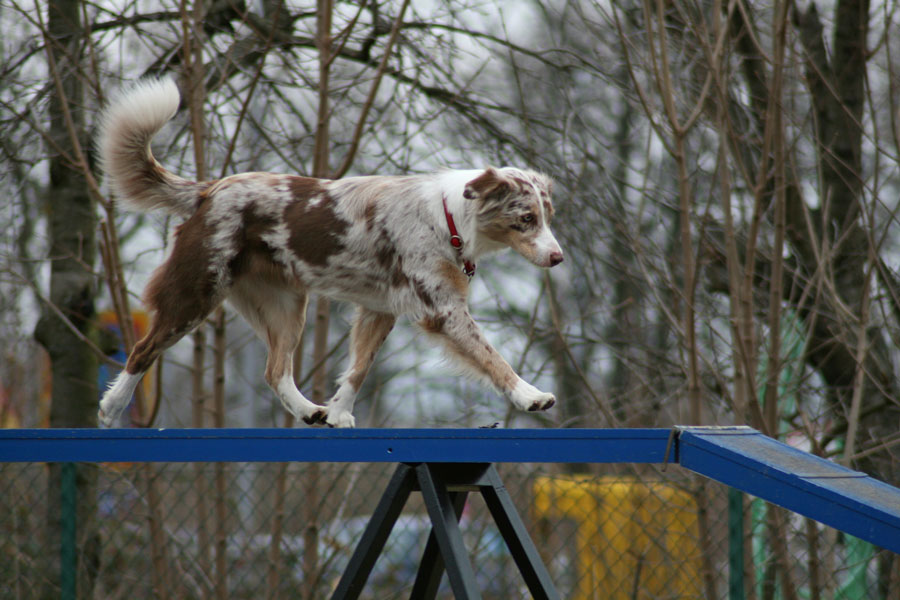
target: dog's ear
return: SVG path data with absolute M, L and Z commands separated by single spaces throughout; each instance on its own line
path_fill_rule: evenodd
M 469 199 L 481 199 L 483 200 L 494 197 L 498 197 L 507 194 L 511 189 L 511 185 L 497 170 L 492 167 L 488 167 L 484 172 L 474 179 L 468 182 L 465 186 L 463 194 L 464 198 Z

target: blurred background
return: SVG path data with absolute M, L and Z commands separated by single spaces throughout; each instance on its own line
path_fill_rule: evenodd
M 509 252 L 482 261 L 470 289 L 471 310 L 494 344 L 526 380 L 557 394 L 558 405 L 544 415 L 514 413 L 501 397 L 455 375 L 413 325 L 401 320 L 381 351 L 354 410 L 360 427 L 668 427 L 675 424 L 747 424 L 799 448 L 841 462 L 896 485 L 900 482 L 900 299 L 898 207 L 897 5 L 863 0 L 590 2 L 291 2 L 283 0 L 0 1 L 0 427 L 94 427 L 99 394 L 148 324 L 139 296 L 153 268 L 163 260 L 177 222 L 161 215 L 120 212 L 96 167 L 93 141 L 100 109 L 116 90 L 143 76 L 172 75 L 182 89 L 183 107 L 154 141 L 154 154 L 169 170 L 200 181 L 256 169 L 329 178 L 510 165 L 539 169 L 555 178 L 555 231 L 567 255 L 565 264 L 544 272 Z M 745 592 L 752 597 L 899 597 L 900 567 L 896 555 L 860 546 L 824 528 L 751 503 L 704 484 L 631 467 L 543 465 L 522 476 L 521 499 L 534 532 L 554 518 L 574 531 L 597 516 L 555 515 L 539 510 L 539 474 L 571 483 L 586 498 L 661 496 L 657 485 L 686 492 L 703 559 L 703 590 L 654 592 L 652 597 L 710 597 L 728 592 L 719 570 L 727 515 L 741 516 Z M 226 305 L 166 354 L 139 389 L 122 427 L 292 426 L 263 379 L 265 348 Z M 79 516 L 84 543 L 78 589 L 106 598 L 107 545 L 132 530 L 97 518 L 125 510 L 139 535 L 155 535 L 159 568 L 185 568 L 171 553 L 184 535 L 168 518 L 194 531 L 202 520 L 186 498 L 204 497 L 202 472 L 214 466 L 125 468 L 81 466 L 78 475 Z M 2 488 L 19 490 L 2 518 L 4 552 L 23 561 L 50 560 L 54 526 L 31 529 L 59 511 L 59 467 L 2 465 Z M 351 307 L 314 299 L 296 371 L 300 387 L 314 402 L 326 402 L 346 358 Z M 271 487 L 280 466 L 228 466 L 229 479 L 210 495 L 234 509 L 226 538 L 270 528 L 267 504 L 257 509 L 259 487 L 289 503 L 289 490 Z M 341 490 L 361 476 L 383 488 L 365 467 L 291 465 L 289 481 L 333 507 L 318 478 Z M 348 535 L 364 509 L 355 507 L 328 518 Z M 851 595 L 839 573 L 853 565 L 864 595 Z M 609 475 L 634 485 L 628 493 L 604 490 Z M 305 551 L 331 543 L 325 526 Z M 39 528 L 49 536 L 31 551 L 15 540 L 37 540 Z M 637 581 L 647 572 L 635 567 L 614 579 Z M 175 506 L 196 520 L 156 514 Z M 9 597 L 30 597 L 35 584 L 14 589 Z M 411 509 L 409 531 L 419 536 L 418 512 Z M 576 550 L 565 569 L 581 563 Z

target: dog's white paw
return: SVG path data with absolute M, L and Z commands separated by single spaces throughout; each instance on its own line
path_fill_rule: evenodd
M 106 412 L 101 408 L 100 408 L 97 415 L 98 421 L 98 425 L 103 428 L 112 428 L 118 420 L 118 415 L 113 415 Z
M 98 425 L 103 428 L 112 428 L 118 425 L 121 415 L 127 407 L 127 403 L 121 402 L 111 391 L 106 393 L 100 402 L 97 416 L 98 420 Z
M 554 394 L 542 392 L 533 386 L 520 379 L 516 386 L 509 395 L 509 399 L 515 407 L 521 410 L 530 412 L 547 410 L 553 406 L 556 400 Z
M 118 426 L 121 415 L 128 407 L 133 394 L 142 377 L 142 373 L 130 374 L 123 370 L 119 373 L 101 399 L 99 404 L 98 417 L 98 425 L 107 428 Z
M 336 409 L 332 408 L 325 421 L 328 426 L 336 428 L 355 428 L 355 417 L 348 411 L 341 409 Z

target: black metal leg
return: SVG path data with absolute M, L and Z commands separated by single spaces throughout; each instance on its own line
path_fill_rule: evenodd
M 429 534 L 419 567 L 412 591 L 409 597 L 416 600 L 433 600 L 436 596 L 444 571 L 444 564 L 433 527 Z M 462 491 L 458 492 L 450 492 L 450 496 L 458 522 L 464 508 L 468 492 Z
M 415 472 L 412 467 L 406 464 L 399 464 L 368 524 L 332 597 L 333 600 L 350 600 L 358 598 L 378 557 L 381 552 L 392 529 L 415 484 Z
M 475 584 L 475 576 L 464 545 L 457 520 L 455 511 L 446 486 L 443 480 L 433 477 L 430 464 L 421 464 L 416 467 L 417 476 L 426 507 L 433 525 L 433 530 L 444 561 L 451 587 L 457 600 L 481 600 L 481 595 Z
M 480 491 L 533 597 L 539 600 L 559 600 L 558 595 L 543 562 L 494 466 L 490 464 L 407 464 L 399 464 L 368 524 L 333 595 L 332 600 L 349 600 L 358 598 L 411 492 L 418 486 L 423 496 L 432 527 L 413 586 L 411 598 L 418 600 L 434 600 L 443 572 L 447 573 L 456 600 L 480 600 L 481 595 L 475 584 L 474 572 L 461 536 L 459 521 L 469 491 Z
M 503 484 L 495 468 L 492 464 L 486 473 L 492 485 L 482 487 L 482 494 L 489 509 L 532 595 L 535 600 L 558 600 L 559 596 L 547 570 L 517 511 L 508 492 Z

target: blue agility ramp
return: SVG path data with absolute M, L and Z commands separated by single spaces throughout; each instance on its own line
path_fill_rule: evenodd
M 678 436 L 678 463 L 688 469 L 895 552 L 900 553 L 900 489 L 858 472 L 783 444 L 747 427 L 706 428 L 702 427 L 685 427 Z
M 418 465 L 454 464 L 454 472 L 466 472 L 464 465 L 487 465 L 498 462 L 521 463 L 632 463 L 678 464 L 690 470 L 846 532 L 893 552 L 900 553 L 900 490 L 861 473 L 785 445 L 747 427 L 680 427 L 673 429 L 550 429 L 528 430 L 490 429 L 226 429 L 0 430 L 0 462 L 257 462 L 391 462 L 407 466 L 422 477 L 442 470 Z M 444 521 L 451 522 L 458 499 L 451 483 L 438 483 L 451 491 L 441 497 Z M 406 475 L 403 486 L 420 486 Z

